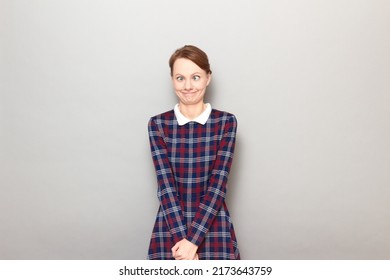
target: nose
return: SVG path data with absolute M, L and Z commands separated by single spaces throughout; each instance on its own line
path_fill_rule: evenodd
M 184 83 L 184 89 L 187 90 L 191 90 L 192 88 L 192 86 L 191 79 L 186 79 Z

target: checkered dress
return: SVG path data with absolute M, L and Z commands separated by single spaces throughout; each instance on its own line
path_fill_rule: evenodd
M 213 109 L 207 121 L 204 125 L 192 121 L 179 127 L 173 110 L 164 113 L 151 118 L 148 125 L 149 136 L 152 156 L 156 171 L 158 186 L 158 197 L 160 204 L 152 234 L 147 259 L 173 259 L 171 249 L 176 243 L 184 238 L 199 246 L 197 252 L 200 259 L 240 259 L 240 256 L 233 226 L 225 201 L 229 171 L 232 163 L 234 149 L 237 124 L 235 116 L 229 113 Z

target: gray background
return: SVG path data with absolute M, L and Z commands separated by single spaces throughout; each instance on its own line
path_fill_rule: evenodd
M 214 77 L 207 97 L 214 107 L 234 113 L 239 121 L 236 153 L 229 185 L 228 201 L 243 259 L 390 259 L 390 81 L 390 2 L 385 0 L 283 1 L 172 0 L 162 1 L 63 0 L 59 1 L 0 0 L 0 92 L 0 259 L 144 259 L 158 206 L 156 181 L 150 154 L 147 131 L 149 117 L 172 108 L 176 101 L 171 85 L 167 60 L 173 51 L 185 44 L 196 44 L 209 54 Z

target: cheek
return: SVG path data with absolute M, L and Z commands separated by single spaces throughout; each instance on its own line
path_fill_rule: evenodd
M 172 82 L 174 89 L 180 89 L 181 87 L 179 82 L 175 81 L 173 81 L 173 84 Z
M 200 89 L 205 89 L 207 86 L 207 82 L 203 82 L 199 84 L 198 87 Z

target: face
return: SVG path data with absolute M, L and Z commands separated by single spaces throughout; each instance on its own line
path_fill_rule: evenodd
M 179 99 L 179 103 L 185 105 L 195 105 L 203 102 L 204 96 L 208 85 L 211 79 L 211 75 L 207 73 L 196 64 L 190 60 L 183 58 L 178 58 L 173 65 L 172 79 L 175 92 Z

